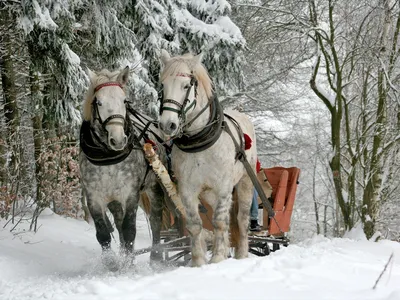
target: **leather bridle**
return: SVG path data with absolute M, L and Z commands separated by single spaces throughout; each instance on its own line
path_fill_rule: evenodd
M 93 108 L 92 113 L 93 113 L 92 118 L 94 122 L 97 119 L 104 129 L 106 127 L 107 123 L 116 118 L 122 119 L 125 123 L 125 116 L 124 116 L 120 114 L 114 114 L 110 116 L 105 120 L 103 121 L 100 114 L 98 106 L 102 105 L 100 101 L 95 97 L 92 103 Z M 98 92 L 101 88 L 111 86 L 117 86 L 123 89 L 122 85 L 120 83 L 116 82 L 106 82 L 95 87 L 94 92 L 94 93 Z
M 160 103 L 160 110 L 159 114 L 161 115 L 164 110 L 172 111 L 173 112 L 177 113 L 179 118 L 184 122 L 186 119 L 186 113 L 191 109 L 196 107 L 197 99 L 196 101 L 197 94 L 197 90 L 198 82 L 197 80 L 191 72 L 191 74 L 187 73 L 179 73 L 175 75 L 181 77 L 186 77 L 190 78 L 190 86 L 187 90 L 185 97 L 185 98 L 182 104 L 177 101 L 176 100 L 167 98 L 168 99 L 163 99 L 163 95 L 161 96 Z M 192 103 L 187 107 L 186 107 L 189 102 L 190 102 L 189 96 L 191 92 L 192 88 L 194 88 L 195 97 Z M 178 107 L 178 108 L 171 107 L 167 106 L 166 108 L 165 104 L 170 103 Z

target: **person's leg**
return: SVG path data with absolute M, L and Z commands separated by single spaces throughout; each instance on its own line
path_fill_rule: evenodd
M 257 200 L 258 194 L 256 190 L 257 189 L 254 189 L 253 198 L 252 197 L 252 202 L 250 210 L 250 220 L 258 220 L 258 202 Z
M 254 189 L 254 190 L 251 207 L 250 210 L 250 231 L 261 231 L 261 227 L 258 223 L 258 202 L 257 197 L 258 199 L 258 194 L 255 188 Z

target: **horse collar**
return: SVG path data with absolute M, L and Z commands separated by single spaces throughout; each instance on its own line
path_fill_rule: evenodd
M 182 151 L 191 153 L 198 152 L 205 150 L 213 145 L 217 141 L 220 136 L 222 132 L 222 124 L 224 120 L 224 116 L 222 108 L 216 96 L 214 94 L 213 99 L 210 103 L 210 117 L 208 122 L 206 126 L 198 133 L 192 136 L 184 135 L 178 138 L 174 139 L 174 144 Z
M 138 141 L 133 129 L 129 116 L 126 117 L 124 132 L 128 137 L 128 141 L 126 146 L 123 150 L 119 151 L 115 151 L 110 149 L 102 142 L 100 140 L 93 128 L 90 121 L 84 121 L 81 126 L 80 133 L 80 147 L 88 160 L 94 165 L 103 166 L 116 164 L 121 162 L 126 159 L 134 148 Z

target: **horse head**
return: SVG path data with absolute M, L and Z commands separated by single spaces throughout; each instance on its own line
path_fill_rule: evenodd
M 163 98 L 161 102 L 160 113 L 160 127 L 166 135 L 174 135 L 182 133 L 186 128 L 185 127 L 196 114 L 208 103 L 208 99 L 212 96 L 212 82 L 206 70 L 201 62 L 202 58 L 202 54 L 195 56 L 188 54 L 181 56 L 171 57 L 167 51 L 162 50 L 161 57 L 164 67 L 160 76 L 163 87 Z M 202 126 L 200 118 L 197 125 Z
M 129 77 L 129 66 L 120 71 L 112 72 L 104 69 L 99 72 L 94 72 L 88 69 L 88 73 L 90 80 L 90 85 L 84 107 L 83 116 L 85 121 L 91 122 L 91 127 L 95 132 L 101 143 L 107 146 L 110 150 L 119 151 L 123 149 L 127 145 L 128 139 L 125 133 L 126 117 L 126 95 L 124 89 Z

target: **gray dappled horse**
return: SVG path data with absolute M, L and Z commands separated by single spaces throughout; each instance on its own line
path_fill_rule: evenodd
M 133 257 L 134 244 L 136 233 L 136 216 L 141 192 L 145 192 L 151 202 L 150 220 L 153 247 L 160 243 L 160 236 L 162 212 L 164 193 L 153 172 L 149 170 L 142 148 L 143 143 L 142 132 L 149 118 L 141 119 L 141 114 L 132 115 L 127 108 L 127 101 L 124 89 L 129 75 L 129 67 L 121 71 L 112 72 L 105 70 L 96 73 L 89 70 L 90 84 L 83 110 L 83 121 L 81 129 L 80 140 L 81 149 L 80 162 L 81 181 L 87 200 L 88 207 L 96 228 L 96 237 L 102 248 L 103 263 L 111 270 L 116 270 L 118 266 L 118 261 L 110 246 L 112 227 L 106 215 L 107 207 L 113 215 L 115 224 L 119 234 L 121 252 L 128 257 Z M 161 255 L 157 250 L 153 250 L 150 257 L 153 261 L 161 259 Z M 165 158 L 163 146 L 156 147 L 161 158 Z M 149 138 L 153 141 L 157 140 L 150 133 Z M 153 132 L 157 129 L 151 126 Z

